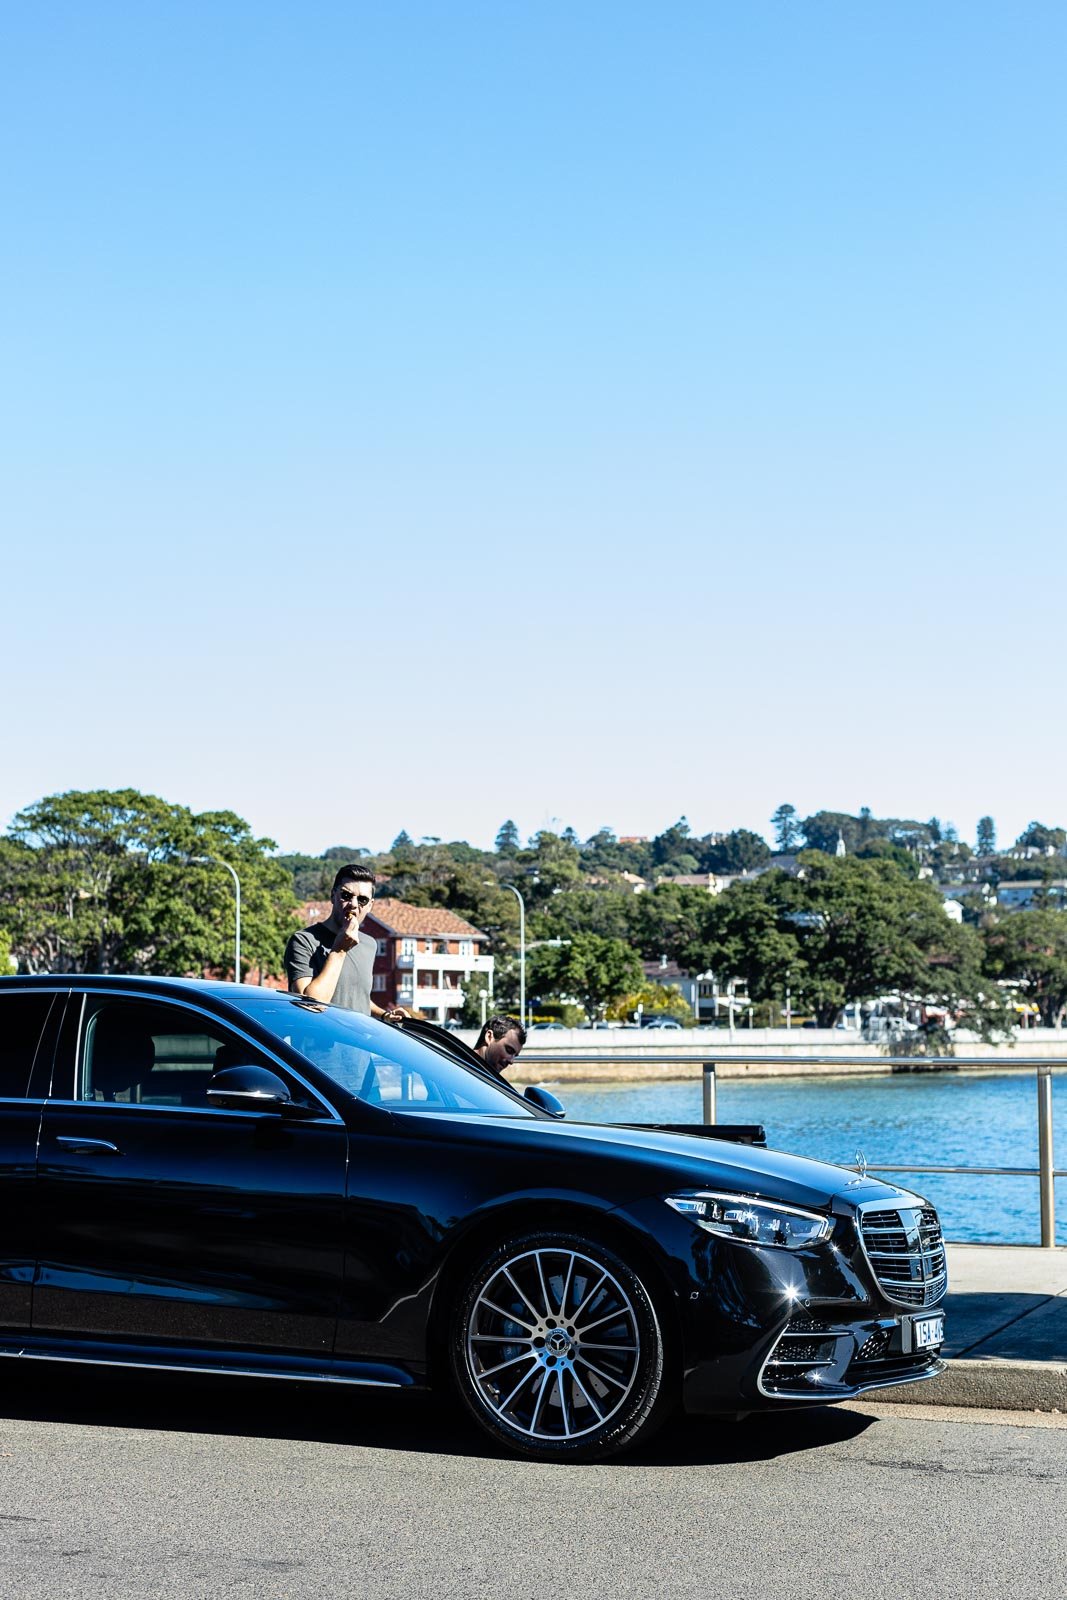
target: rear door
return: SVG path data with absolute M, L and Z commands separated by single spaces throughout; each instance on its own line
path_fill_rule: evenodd
M 0 987 L 0 1219 L 0 1333 L 28 1329 L 31 1317 L 31 1298 L 36 1250 L 35 1168 L 38 1135 L 48 1087 L 59 1017 L 63 1008 L 63 995 L 33 986 L 23 989 L 5 982 Z
M 232 1029 L 196 1007 L 100 991 L 85 994 L 61 1041 L 52 1097 L 43 1112 L 38 1170 L 40 1237 L 32 1323 L 35 1334 L 320 1355 L 333 1348 L 343 1275 L 342 1227 L 348 1136 L 337 1115 L 286 1069 Z M 283 1120 L 277 1113 L 209 1109 L 204 1090 L 216 1065 L 265 1065 L 319 1113 L 309 1121 Z

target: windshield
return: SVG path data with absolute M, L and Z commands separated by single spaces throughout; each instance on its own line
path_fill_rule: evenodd
M 302 1055 L 341 1088 L 359 1100 L 398 1112 L 460 1112 L 495 1116 L 530 1117 L 536 1114 L 508 1091 L 408 1036 L 394 1026 L 374 1021 L 363 1015 L 291 994 L 234 986 L 235 992 L 225 998 Z

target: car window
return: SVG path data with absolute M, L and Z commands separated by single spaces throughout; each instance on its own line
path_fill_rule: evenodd
M 94 1008 L 85 1026 L 81 1079 L 81 1099 L 156 1106 L 207 1107 L 206 1087 L 214 1072 L 222 1067 L 246 1063 L 263 1064 L 255 1050 L 200 1014 L 164 1004 L 117 999 L 104 1001 Z
M 367 1103 L 384 1106 L 393 1111 L 432 1112 L 458 1111 L 498 1116 L 529 1117 L 536 1115 L 515 1093 L 386 1024 L 375 1022 L 360 1014 L 293 995 L 255 991 L 248 994 L 235 993 L 230 1003 L 241 1006 L 261 1024 L 298 1052 L 346 1092 Z
M 48 993 L 16 992 L 0 994 L 0 1098 L 24 1098 L 29 1094 L 34 1065 L 42 1046 L 47 1021 L 56 996 Z

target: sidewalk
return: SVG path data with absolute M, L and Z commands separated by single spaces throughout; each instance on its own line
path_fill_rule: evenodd
M 949 1292 L 946 1302 L 946 1372 L 934 1380 L 879 1392 L 879 1403 L 907 1403 L 1020 1410 L 1067 1411 L 1067 1249 L 989 1245 L 948 1245 Z

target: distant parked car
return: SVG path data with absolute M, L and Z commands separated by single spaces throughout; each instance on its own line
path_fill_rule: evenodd
M 642 1020 L 642 1027 L 646 1029 L 681 1029 L 682 1025 L 679 1021 L 671 1017 L 656 1017 L 647 1018 Z
M 531 1024 L 529 1031 L 546 1031 L 551 1030 L 564 1031 L 564 1025 L 557 1021 L 542 1021 Z

